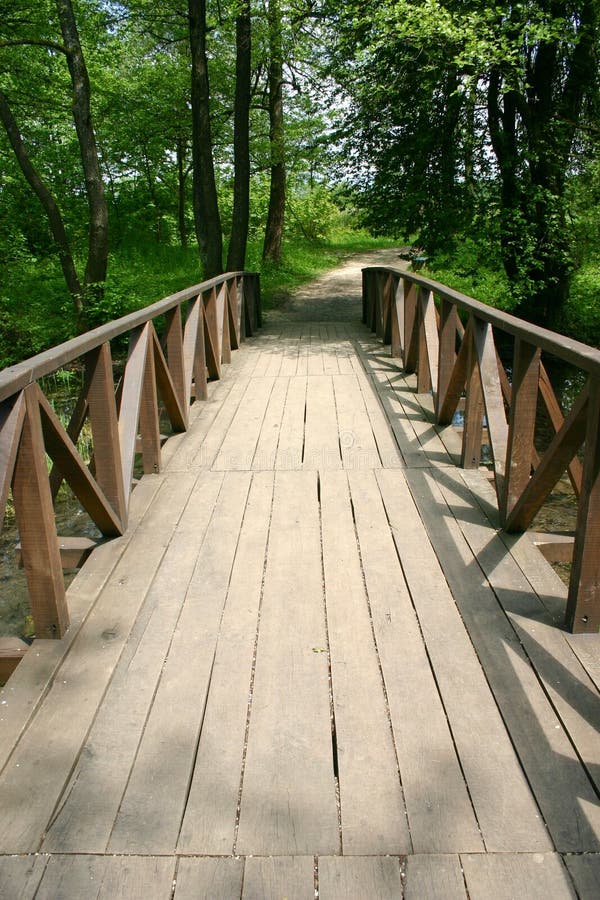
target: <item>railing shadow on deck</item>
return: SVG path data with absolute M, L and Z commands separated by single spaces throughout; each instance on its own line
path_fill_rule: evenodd
M 400 358 L 406 373 L 417 373 L 417 392 L 433 394 L 435 423 L 449 425 L 460 403 L 464 403 L 464 424 L 460 465 L 466 469 L 479 467 L 485 428 L 493 460 L 493 471 L 501 525 L 508 533 L 526 530 L 563 473 L 567 471 L 578 500 L 577 526 L 573 544 L 571 573 L 564 625 L 573 632 L 598 632 L 600 628 L 600 351 L 488 306 L 428 278 L 392 267 L 371 267 L 363 270 L 363 321 L 386 344 L 391 345 L 391 358 Z M 542 351 L 570 364 L 587 374 L 587 382 L 566 417 L 561 410 L 542 359 Z M 536 413 L 539 394 L 555 433 L 547 449 L 540 455 L 535 447 Z M 498 331 L 514 340 L 511 381 L 500 358 L 494 338 Z M 584 446 L 583 465 L 576 454 Z
M 36 638 L 60 638 L 70 626 L 60 548 L 53 507 L 61 484 L 65 481 L 104 537 L 121 535 L 127 527 L 130 494 L 135 486 L 134 469 L 137 455 L 141 459 L 144 473 L 158 473 L 161 463 L 160 412 L 166 413 L 172 432 L 182 432 L 188 428 L 190 403 L 207 398 L 207 380 L 221 378 L 222 364 L 231 362 L 231 352 L 261 324 L 260 284 L 257 273 L 233 272 L 188 288 L 129 315 L 95 329 L 32 358 L 0 372 L 0 506 L 3 518 L 11 491 L 17 522 Z M 41 378 L 77 362 L 84 370 L 84 383 L 68 426 L 64 428 L 38 383 Z M 129 345 L 123 373 L 119 378 L 112 360 L 111 342 L 129 335 Z M 91 432 L 91 461 L 84 460 L 76 444 L 87 421 Z M 53 465 L 49 472 L 47 457 Z

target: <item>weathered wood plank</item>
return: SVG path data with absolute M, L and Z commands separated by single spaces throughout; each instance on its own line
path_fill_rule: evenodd
M 233 420 L 243 399 L 249 384 L 249 378 L 238 378 L 233 382 L 229 391 L 214 416 L 209 416 L 204 423 L 200 422 L 195 426 L 185 456 L 191 466 L 212 467 Z
M 404 888 L 404 900 L 467 900 L 467 896 L 460 861 L 458 855 L 410 855 L 406 861 Z
M 363 579 L 346 475 L 342 472 L 321 473 L 321 496 L 323 559 L 328 632 L 330 647 L 332 686 L 341 811 L 342 846 L 345 854 L 395 854 L 409 852 L 411 848 L 397 762 Z
M 302 465 L 304 442 L 306 396 L 307 384 L 307 378 L 302 376 L 290 378 L 287 391 L 275 463 L 275 469 L 300 469 Z
M 558 630 L 511 554 L 507 554 L 505 545 L 474 500 L 478 487 L 472 476 L 470 493 L 457 473 L 449 473 L 447 484 L 442 487 L 442 491 L 472 551 L 488 580 L 544 686 L 560 719 L 539 714 L 535 717 L 540 727 L 546 722 L 547 740 L 561 758 L 570 758 L 574 770 L 572 776 L 564 774 L 563 792 L 571 793 L 593 805 L 592 797 L 585 785 L 580 785 L 582 773 L 577 774 L 577 757 L 570 748 L 566 735 L 560 740 L 556 732 L 565 729 L 596 788 L 600 791 L 600 695 L 569 647 L 562 632 Z M 593 820 L 600 840 L 600 817 L 590 812 L 588 819 Z M 557 767 L 556 776 L 556 794 L 560 793 L 561 775 Z M 545 743 L 541 740 L 537 743 L 541 751 Z M 565 813 L 569 807 L 564 799 L 563 806 Z
M 119 560 L 95 605 L 78 633 L 60 670 L 60 677 L 54 680 L 42 706 L 22 737 L 0 777 L 0 803 L 4 813 L 0 821 L 0 851 L 5 852 L 28 852 L 39 847 L 44 832 L 65 786 L 137 615 L 189 496 L 189 483 L 179 477 L 169 484 L 169 500 L 165 506 L 153 504 L 142 526 L 138 527 L 129 544 L 127 553 Z
M 546 900 L 551 897 L 555 900 L 575 900 L 576 896 L 560 856 L 554 853 L 518 854 L 496 854 L 460 855 L 470 900 L 488 900 L 492 897 L 496 900 L 512 900 L 516 897 L 527 897 L 527 900 Z
M 156 858 L 146 857 L 109 857 L 68 855 L 51 857 L 36 897 L 40 900 L 56 900 L 60 898 L 91 898 L 95 900 L 146 900 L 151 897 L 155 900 L 170 900 L 176 859 L 165 857 Z
M 314 858 L 305 856 L 279 857 L 262 858 L 252 857 L 246 859 L 244 873 L 244 882 L 242 900 L 275 900 L 280 897 L 289 900 L 314 900 L 315 890 Z
M 276 458 L 283 415 L 289 383 L 289 377 L 280 377 L 275 380 L 261 428 L 252 462 L 252 470 L 259 470 L 274 469 Z
M 213 470 L 248 470 L 252 467 L 252 463 L 268 405 L 275 381 L 274 377 L 254 377 L 250 381 L 213 464 Z
M 339 432 L 339 441 L 344 468 L 369 469 L 382 467 L 371 424 L 356 377 L 352 375 L 338 375 L 333 375 L 333 382 Z
M 486 848 L 490 850 L 532 850 L 548 848 L 549 840 L 534 799 L 529 789 L 478 658 L 467 633 L 455 602 L 457 590 L 466 594 L 465 561 L 461 560 L 462 579 L 453 598 L 446 579 L 446 554 L 443 571 L 438 560 L 443 550 L 451 546 L 447 536 L 444 541 L 445 520 L 442 516 L 443 509 L 435 501 L 424 511 L 426 494 L 433 474 L 407 470 L 403 479 L 396 473 L 382 469 L 377 475 L 395 541 L 451 728 Z M 439 530 L 431 529 L 428 535 L 411 498 L 406 482 L 408 481 L 429 529 L 430 514 Z M 437 470 L 441 479 L 453 470 Z M 486 754 L 479 752 L 485 742 Z M 411 528 L 404 527 L 406 520 L 411 522 Z
M 227 854 L 233 852 L 246 731 L 249 693 L 251 688 L 252 672 L 274 480 L 272 471 L 254 475 L 245 511 L 215 657 L 209 694 L 178 846 L 179 853 Z
M 135 626 L 95 720 L 43 844 L 44 849 L 53 852 L 103 853 L 106 849 L 121 800 L 123 796 L 173 633 L 196 562 L 197 548 L 201 546 L 221 488 L 223 476 L 203 471 L 195 484 L 189 475 L 182 475 L 189 488 L 189 499 L 148 595 L 145 607 Z
M 564 861 L 575 886 L 579 900 L 595 900 L 600 894 L 600 855 L 596 854 L 586 854 L 584 855 L 565 855 Z
M 231 473 L 226 476 L 209 529 L 199 551 L 194 571 L 161 674 L 160 680 L 108 845 L 109 852 L 174 852 L 182 820 L 212 674 L 215 650 L 243 513 L 250 483 L 249 473 Z
M 303 467 L 320 470 L 341 468 L 340 440 L 332 378 L 327 376 L 309 376 L 307 380 L 305 432 Z
M 79 571 L 68 591 L 69 608 L 71 619 L 70 628 L 61 640 L 36 640 L 33 645 L 33 653 L 28 653 L 8 684 L 0 690 L 0 771 L 3 769 L 9 756 L 51 685 L 59 668 L 99 592 L 107 581 L 129 543 L 142 516 L 149 506 L 162 483 L 162 478 L 144 479 L 133 494 L 128 530 L 123 536 L 98 547 L 83 569 Z
M 27 856 L 0 856 L 0 897 L 12 900 L 34 900 L 48 861 L 48 857 L 37 855 Z
M 395 468 L 400 468 L 404 467 L 404 461 L 372 380 L 366 373 L 357 357 L 353 355 L 348 361 L 355 375 L 369 419 L 378 450 L 379 456 L 384 467 Z
M 574 752 L 525 655 L 519 639 L 513 630 L 487 580 L 482 580 L 480 564 L 474 565 L 475 557 L 462 532 L 460 523 L 450 513 L 459 514 L 455 502 L 451 512 L 445 504 L 456 473 L 446 470 L 443 479 L 409 477 L 411 489 L 457 604 L 524 769 L 554 842 L 560 851 L 576 847 L 594 849 L 598 842 L 597 830 L 591 822 L 597 815 L 595 801 L 590 806 L 592 788 L 575 758 Z M 531 838 L 539 833 L 540 819 L 532 823 Z M 470 505 L 461 515 L 473 515 Z M 522 849 L 536 849 L 525 842 Z M 496 741 L 490 743 L 495 753 Z
M 9 492 L 25 414 L 25 397 L 23 393 L 6 401 L 0 407 L 0 509 L 1 513 L 0 524 L 0 530 L 3 521 L 6 504 Z
M 394 544 L 380 493 L 372 473 L 350 473 L 351 494 L 374 632 L 384 679 L 414 852 L 449 852 L 463 849 L 480 850 L 483 846 L 447 719 Z M 415 717 L 415 708 L 421 712 Z
M 327 661 L 325 617 L 323 597 L 317 481 L 315 472 L 279 472 L 276 478 L 269 547 L 262 606 L 248 744 L 242 792 L 237 852 L 241 854 L 298 854 L 339 851 L 338 817 L 334 781 Z
M 438 427 L 424 416 L 423 409 L 418 397 L 430 398 L 432 395 L 415 392 L 416 385 L 412 386 L 415 376 L 404 377 L 402 373 L 388 373 L 388 381 L 400 401 L 406 422 L 413 429 L 426 460 L 432 465 L 437 466 L 455 465 L 438 433 Z
M 241 897 L 242 887 L 244 876 L 244 861 L 240 859 L 228 858 L 182 858 L 179 862 L 176 875 L 176 883 L 174 900 L 234 900 Z
M 318 862 L 319 884 L 319 900 L 347 900 L 351 897 L 373 900 L 398 900 L 402 895 L 401 873 L 398 858 L 377 856 L 363 857 L 341 857 L 321 857 Z

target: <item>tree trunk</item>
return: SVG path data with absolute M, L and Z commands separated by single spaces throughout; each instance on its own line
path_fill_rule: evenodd
M 192 57 L 191 92 L 192 120 L 193 196 L 195 227 L 205 278 L 210 278 L 222 273 L 222 229 L 219 211 L 214 169 L 210 113 L 210 94 L 206 48 L 206 0 L 188 0 L 191 57 Z
M 245 262 L 249 223 L 250 179 L 249 119 L 251 92 L 251 33 L 250 0 L 242 0 L 240 11 L 236 21 L 236 74 L 234 136 L 234 195 L 232 228 L 226 268 L 230 271 L 242 271 L 245 267 Z
M 80 150 L 90 217 L 88 251 L 84 280 L 85 289 L 84 306 L 88 296 L 99 300 L 103 295 L 108 263 L 108 212 L 90 108 L 90 83 L 72 7 L 71 0 L 56 0 L 57 7 L 73 89 L 73 114 Z
M 279 262 L 281 257 L 285 211 L 286 193 L 285 144 L 283 101 L 283 60 L 281 22 L 281 13 L 278 0 L 269 0 L 268 7 L 269 39 L 270 60 L 269 67 L 269 106 L 271 171 L 269 203 L 263 250 L 263 259 Z
M 185 160 L 185 147 L 183 137 L 178 137 L 176 146 L 177 160 L 178 184 L 178 226 L 180 241 L 182 249 L 187 249 L 187 230 L 185 212 L 185 185 L 186 181 Z
M 60 210 L 52 194 L 42 180 L 30 159 L 23 143 L 21 135 L 5 95 L 0 90 L 0 115 L 11 145 L 21 169 L 28 183 L 40 201 L 48 218 L 51 233 L 58 250 L 60 262 L 67 287 L 72 297 L 76 312 L 79 317 L 82 311 L 82 287 L 76 271 L 69 243 Z

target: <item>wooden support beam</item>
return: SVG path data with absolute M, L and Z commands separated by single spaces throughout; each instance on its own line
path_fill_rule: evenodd
M 0 639 L 0 684 L 5 684 L 27 652 L 29 647 L 25 642 L 16 637 L 4 637 Z
M 504 491 L 500 508 L 503 523 L 512 511 L 519 498 L 529 483 L 534 446 L 534 438 L 541 350 L 533 345 L 525 342 L 517 337 L 514 344 L 513 375 L 509 420 Z
M 24 389 L 26 410 L 21 433 L 21 438 L 13 472 L 12 489 L 29 592 L 31 612 L 37 638 L 61 638 L 69 626 L 69 618 L 46 461 L 46 455 L 42 432 L 39 404 L 40 393 L 36 383 Z
M 142 457 L 144 474 L 151 474 L 160 472 L 161 458 L 161 446 L 155 360 L 155 354 L 153 350 L 157 342 L 156 336 L 153 324 L 149 323 L 148 343 L 149 342 L 143 376 L 139 421 L 142 444 Z
M 131 331 L 129 352 L 121 387 L 121 400 L 119 412 L 119 434 L 122 457 L 122 479 L 124 496 L 128 506 L 131 489 L 133 475 L 143 384 L 150 339 L 149 323 Z
M 555 432 L 559 431 L 564 421 L 564 416 L 551 384 L 546 368 L 542 363 L 540 367 L 539 390 Z M 568 470 L 569 477 L 576 496 L 580 495 L 582 480 L 582 465 L 578 458 L 574 457 L 569 465 Z
M 472 321 L 469 319 L 455 363 L 448 381 L 448 385 L 437 415 L 437 420 L 440 425 L 449 425 L 457 409 L 461 404 L 466 411 L 466 403 L 461 396 L 466 383 L 469 360 L 469 355 L 472 342 Z
M 180 402 L 179 393 L 174 383 L 161 347 L 157 337 L 154 332 L 154 363 L 158 390 L 171 424 L 174 431 L 179 432 L 187 431 L 187 405 L 184 409 Z
M 574 539 L 574 534 L 534 532 L 527 532 L 531 537 L 535 545 L 540 551 L 547 561 L 553 563 L 570 563 L 573 557 Z
M 432 391 L 435 397 L 438 390 L 438 375 L 439 341 L 437 315 L 433 294 L 430 290 L 421 289 L 419 293 L 420 315 L 420 333 L 419 364 L 418 371 L 423 374 L 417 380 L 417 390 L 420 394 Z M 423 366 L 421 360 L 424 355 Z
M 455 305 L 446 299 L 442 299 L 440 305 L 439 341 L 438 346 L 437 389 L 435 395 L 436 420 L 440 422 L 440 416 L 448 391 L 456 360 L 456 346 L 458 315 Z
M 229 307 L 229 296 L 228 287 L 225 282 L 218 293 L 217 301 L 218 307 L 218 314 L 221 318 L 221 362 L 228 365 L 231 361 L 231 341 L 230 330 Z
M 600 379 L 590 378 L 586 428 L 582 488 L 579 500 L 575 543 L 566 614 L 566 627 L 577 633 L 585 632 L 594 633 L 600 632 Z
M 181 307 L 177 306 L 167 314 L 165 338 L 166 355 L 170 377 L 179 402 L 179 406 L 183 414 L 186 429 L 189 417 L 189 386 L 186 381 L 183 338 L 183 331 L 181 313 Z
M 485 412 L 490 440 L 490 446 L 494 461 L 494 469 L 497 495 L 500 501 L 504 490 L 504 474 L 507 452 L 508 427 L 499 375 L 497 354 L 494 342 L 492 327 L 489 323 L 474 319 L 474 340 L 477 356 Z
M 0 403 L 0 530 L 2 529 L 4 514 L 10 488 L 24 420 L 26 412 L 26 408 L 24 395 L 22 392 Z
M 477 356 L 477 351 L 473 335 L 475 324 L 470 322 L 471 327 L 465 335 L 464 341 L 468 341 L 467 350 L 466 401 L 465 408 L 461 458 L 461 468 L 478 468 L 481 460 L 482 432 L 484 408 L 483 394 Z
M 240 317 L 239 313 L 240 305 L 238 279 L 234 277 L 227 285 L 227 302 L 226 306 L 228 321 L 228 325 L 230 344 L 231 350 L 239 349 L 241 340 L 240 325 Z
M 405 287 L 404 300 L 405 298 L 404 309 L 404 369 L 409 374 L 414 373 L 417 367 L 419 346 L 417 291 L 416 286 L 411 282 L 407 291 Z
M 73 443 L 76 444 L 85 423 L 88 413 L 88 401 L 89 379 L 87 371 L 83 388 L 78 397 L 68 425 L 66 430 Z M 53 465 L 50 475 L 50 486 L 53 499 L 55 501 L 63 481 L 63 475 L 57 466 Z
M 586 435 L 586 422 L 589 392 L 587 385 L 576 400 L 570 413 L 559 432 L 554 437 L 529 482 L 506 519 L 505 529 L 510 532 L 522 531 L 526 530 L 558 480 L 581 445 Z
M 110 345 L 107 342 L 86 355 L 86 379 L 88 383 L 87 398 L 94 450 L 94 468 L 95 478 L 100 488 L 119 518 L 123 528 L 126 526 L 127 508 L 127 499 L 123 488 L 121 449 Z
M 394 279 L 393 274 L 389 272 L 383 283 L 382 300 L 383 326 L 383 341 L 384 345 L 391 344 L 392 338 L 391 318 L 392 312 L 392 304 L 394 300 Z
M 80 456 L 76 446 L 71 440 L 50 404 L 36 384 L 37 396 L 46 451 L 55 463 L 83 507 L 104 535 L 109 536 L 117 536 L 123 533 L 123 525 L 120 517 L 113 508 Z
M 67 570 L 80 568 L 89 557 L 93 551 L 101 542 L 93 540 L 89 538 L 76 536 L 58 536 L 58 542 L 61 561 L 63 570 Z M 18 542 L 15 548 L 19 566 L 23 566 L 23 561 L 21 544 Z
M 204 327 L 206 354 L 206 358 L 209 376 L 215 379 L 221 379 L 221 370 L 222 354 L 221 350 L 222 328 L 222 309 L 220 319 L 221 325 L 219 326 L 218 296 L 214 287 L 208 294 L 203 297 L 204 307 Z
M 402 358 L 403 352 L 404 326 L 404 280 L 400 277 L 397 281 L 391 303 L 391 308 L 390 312 L 391 320 L 390 326 L 391 358 Z

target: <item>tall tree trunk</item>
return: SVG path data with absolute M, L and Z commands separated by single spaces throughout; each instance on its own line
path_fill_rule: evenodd
M 251 31 L 250 0 L 242 0 L 239 14 L 236 20 L 236 79 L 234 129 L 234 193 L 232 229 L 226 268 L 230 271 L 245 269 L 246 248 L 248 236 L 250 199 L 249 117 L 251 93 Z
M 263 259 L 279 262 L 281 258 L 286 196 L 285 143 L 283 101 L 283 60 L 281 12 L 278 0 L 268 0 L 269 47 L 270 52 L 269 75 L 269 105 L 271 170 L 269 203 L 263 250 Z
M 90 107 L 90 83 L 72 7 L 71 0 L 56 0 L 57 9 L 64 42 L 73 91 L 73 114 L 80 150 L 90 216 L 88 252 L 84 280 L 85 290 L 84 305 L 88 294 L 97 300 L 103 296 L 108 264 L 108 213 Z
M 178 226 L 180 241 L 182 249 L 187 249 L 187 230 L 185 212 L 185 184 L 186 180 L 185 161 L 185 147 L 183 137 L 178 137 L 176 146 L 177 160 L 178 184 Z
M 188 0 L 191 58 L 192 56 L 191 90 L 192 122 L 193 194 L 195 227 L 205 278 L 210 278 L 223 273 L 222 229 L 219 211 L 214 169 L 210 113 L 210 94 L 206 48 L 206 0 Z
M 21 169 L 27 181 L 39 200 L 47 216 L 51 233 L 58 250 L 60 262 L 67 287 L 72 297 L 77 315 L 80 316 L 82 311 L 82 287 L 76 271 L 70 246 L 58 204 L 48 188 L 33 165 L 25 148 L 20 132 L 5 95 L 0 90 L 0 117 L 6 130 L 9 140 Z

